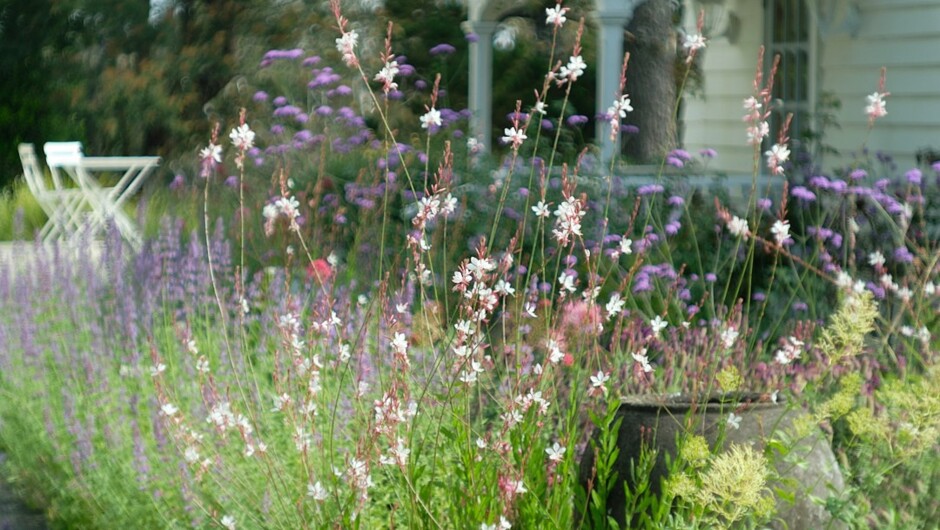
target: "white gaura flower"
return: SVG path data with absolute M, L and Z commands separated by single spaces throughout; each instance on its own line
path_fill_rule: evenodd
M 398 89 L 398 84 L 394 82 L 394 78 L 399 72 L 399 64 L 394 59 L 386 62 L 382 69 L 375 75 L 375 80 L 383 83 L 383 91 L 386 93 Z
M 229 515 L 225 515 L 220 521 L 221 525 L 228 530 L 236 530 L 236 523 L 235 518 Z
M 438 110 L 432 107 L 424 115 L 420 117 L 421 126 L 425 129 L 429 129 L 432 125 L 439 128 L 442 124 L 441 114 Z
M 571 56 L 568 63 L 559 69 L 558 77 L 561 83 L 565 81 L 575 82 L 579 77 L 583 75 L 587 66 L 580 54 L 576 56 Z
M 621 297 L 619 293 L 613 293 L 605 308 L 607 312 L 607 320 L 609 320 L 620 314 L 624 307 L 625 301 Z
M 252 148 L 255 134 L 247 124 L 243 124 L 231 130 L 230 137 L 234 146 L 240 151 L 246 151 Z
M 706 40 L 703 35 L 699 34 L 687 34 L 684 40 L 683 47 L 689 51 L 690 55 L 698 50 L 702 49 L 706 47 Z
M 772 148 L 764 153 L 767 158 L 767 166 L 773 175 L 779 176 L 784 174 L 783 164 L 789 159 L 790 151 L 786 145 L 780 144 L 776 144 L 771 147 Z
M 668 327 L 669 323 L 658 314 L 650 323 L 652 330 L 654 336 L 658 338 L 661 332 Z
M 335 39 L 337 49 L 342 55 L 344 62 L 351 67 L 357 65 L 357 60 L 355 54 L 355 50 L 358 40 L 358 33 L 355 31 L 345 32 L 340 38 Z
M 742 417 L 737 415 L 733 412 L 730 412 L 726 421 L 728 427 L 735 429 L 739 429 L 741 423 Z
M 879 267 L 884 265 L 886 261 L 885 257 L 881 252 L 877 250 L 869 254 L 868 261 L 869 265 L 875 267 Z
M 608 114 L 613 117 L 618 116 L 621 118 L 625 118 L 628 112 L 632 112 L 634 110 L 632 106 L 630 97 L 626 94 L 624 94 L 618 99 L 614 100 L 612 106 L 608 108 Z
M 536 205 L 531 207 L 532 210 L 537 217 L 545 218 L 550 216 L 551 214 L 550 210 L 545 202 L 540 200 Z
M 216 164 L 220 164 L 222 155 L 222 146 L 210 143 L 207 147 L 203 148 L 200 152 L 200 158 L 205 162 L 212 162 Z
M 725 348 L 729 349 L 733 347 L 736 341 L 739 336 L 738 330 L 733 327 L 729 327 L 721 333 L 721 341 Z
M 563 8 L 560 3 L 553 8 L 545 8 L 546 16 L 546 25 L 556 26 L 556 28 L 560 28 L 567 20 L 565 14 L 568 10 L 568 8 Z
M 504 128 L 504 135 L 501 140 L 506 144 L 510 144 L 514 150 L 517 150 L 527 138 L 527 136 L 523 129 L 517 129 L 516 127 Z
M 884 98 L 889 94 L 880 92 L 876 92 L 867 96 L 868 105 L 865 108 L 865 112 L 868 116 L 871 123 L 876 119 L 885 116 L 887 113 Z
M 633 253 L 632 246 L 633 240 L 624 236 L 619 243 L 619 255 L 629 255 Z
M 647 354 L 647 350 L 645 348 L 637 352 L 630 353 L 635 362 L 639 364 L 645 373 L 649 373 L 653 371 L 653 369 L 649 361 Z
M 167 403 L 161 406 L 161 414 L 168 417 L 172 417 L 178 412 L 178 408 L 174 405 L 170 403 Z
M 552 446 L 545 449 L 546 454 L 547 454 L 550 461 L 556 462 L 560 462 L 563 460 L 566 449 L 563 445 L 562 447 L 556 440 Z
M 790 226 L 788 221 L 778 219 L 771 228 L 771 233 L 773 234 L 778 245 L 784 245 L 790 237 Z
M 732 220 L 728 224 L 728 229 L 730 233 L 738 237 L 747 238 L 749 234 L 749 230 L 747 221 L 743 219 L 736 216 L 733 216 Z
M 320 502 L 324 501 L 328 498 L 328 494 L 326 490 L 323 486 L 320 481 L 316 481 L 314 484 L 308 484 L 307 489 L 307 495 L 312 498 L 316 501 Z
M 610 378 L 610 376 L 602 371 L 598 371 L 595 375 L 590 376 L 591 390 L 590 388 L 589 394 L 594 395 L 599 392 L 606 396 L 608 392 L 606 385 L 606 383 Z

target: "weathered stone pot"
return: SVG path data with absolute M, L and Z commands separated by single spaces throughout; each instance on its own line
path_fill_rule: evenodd
M 616 487 L 608 498 L 608 505 L 612 516 L 624 527 L 630 527 L 625 521 L 624 481 L 633 486 L 630 474 L 631 461 L 638 460 L 643 441 L 660 451 L 651 474 L 650 483 L 654 492 L 659 493 L 661 480 L 667 472 L 666 455 L 675 456 L 677 436 L 684 433 L 703 435 L 713 448 L 722 439 L 722 449 L 732 444 L 749 444 L 762 452 L 775 434 L 792 433 L 794 421 L 804 413 L 759 394 L 721 394 L 694 401 L 683 395 L 666 396 L 644 395 L 624 398 L 617 414 L 622 421 L 618 435 L 619 454 L 616 466 L 619 476 Z M 799 529 L 846 528 L 841 523 L 833 522 L 824 508 L 812 502 L 811 496 L 826 499 L 833 491 L 840 492 L 844 487 L 843 477 L 826 438 L 818 430 L 794 443 L 786 459 L 774 458 L 778 475 L 783 478 L 783 484 L 774 483 L 769 485 L 786 487 L 795 494 L 795 503 L 778 498 L 775 521 L 771 526 L 777 528 Z M 586 484 L 593 468 L 594 455 L 589 447 L 582 458 L 580 471 L 582 484 Z M 727 424 L 731 412 L 741 419 L 736 429 Z

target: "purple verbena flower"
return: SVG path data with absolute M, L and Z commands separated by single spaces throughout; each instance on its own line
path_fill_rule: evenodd
M 441 43 L 434 46 L 428 51 L 432 55 L 448 55 L 452 54 L 456 52 L 456 48 L 449 44 L 445 43 Z

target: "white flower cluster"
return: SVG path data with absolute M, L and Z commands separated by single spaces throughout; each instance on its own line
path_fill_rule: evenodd
M 755 97 L 751 96 L 744 100 L 743 107 L 746 113 L 743 120 L 749 124 L 746 130 L 749 145 L 760 145 L 765 137 L 769 136 L 769 125 L 765 118 L 765 114 L 762 104 Z
M 631 99 L 627 94 L 623 94 L 613 102 L 612 106 L 607 109 L 607 114 L 609 118 L 611 129 L 611 137 L 612 139 L 616 137 L 620 130 L 621 120 L 626 117 L 627 113 L 634 110 L 631 104 Z
M 775 353 L 775 361 L 780 364 L 787 365 L 800 357 L 804 343 L 796 338 L 791 336 L 786 338 L 781 346 Z
M 296 198 L 292 196 L 286 197 L 278 197 L 274 202 L 266 204 L 263 208 L 262 213 L 265 220 L 264 229 L 265 235 L 269 237 L 273 234 L 276 221 L 282 217 L 288 219 L 292 230 L 298 230 L 297 218 L 300 216 L 299 203 Z
M 342 55 L 343 60 L 348 66 L 353 67 L 357 66 L 358 62 L 355 53 L 355 48 L 358 42 L 358 33 L 355 31 L 350 31 L 342 34 L 340 38 L 335 39 L 337 49 Z
M 560 203 L 554 213 L 556 219 L 553 234 L 559 245 L 566 246 L 570 243 L 573 237 L 580 237 L 583 235 L 581 229 L 581 220 L 585 216 L 586 212 L 582 203 L 579 199 L 573 196 L 568 196 L 565 201 Z
M 383 83 L 383 91 L 387 94 L 392 91 L 397 90 L 398 84 L 394 81 L 394 77 L 399 73 L 399 65 L 397 61 L 393 60 L 388 60 L 380 71 L 375 76 L 375 80 Z
M 574 83 L 577 79 L 583 75 L 587 66 L 581 55 L 574 56 L 571 56 L 567 64 L 560 67 L 558 74 L 555 76 L 559 85 L 562 85 L 566 82 Z
M 567 20 L 565 15 L 569 8 L 563 8 L 560 3 L 553 8 L 545 8 L 546 16 L 546 26 L 553 26 L 556 28 L 560 28 Z

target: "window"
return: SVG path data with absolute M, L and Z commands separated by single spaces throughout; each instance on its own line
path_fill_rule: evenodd
M 811 138 L 815 128 L 812 117 L 816 102 L 816 34 L 815 25 L 806 0 L 765 0 L 765 12 L 766 66 L 769 70 L 776 55 L 781 57 L 774 84 L 775 111 L 771 119 L 771 141 L 776 142 L 779 131 L 788 113 L 793 113 L 789 134 L 790 139 L 805 140 Z

